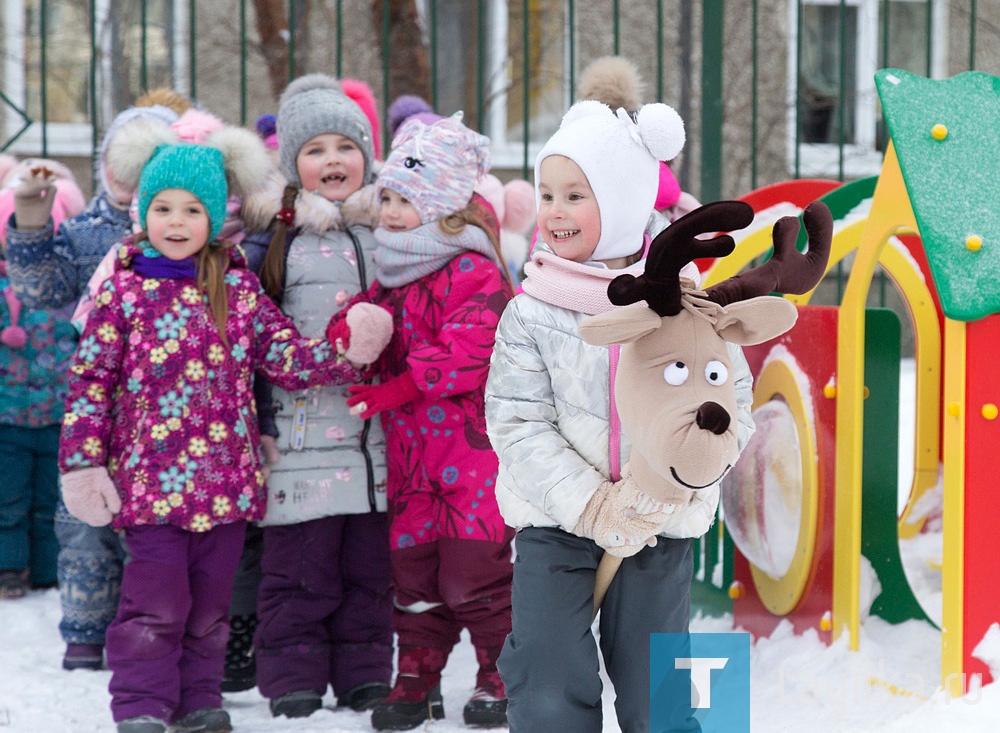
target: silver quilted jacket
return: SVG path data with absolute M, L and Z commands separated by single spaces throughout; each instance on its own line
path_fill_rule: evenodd
M 609 478 L 609 348 L 587 345 L 578 334 L 578 325 L 587 315 L 549 304 L 522 292 L 508 305 L 499 324 L 486 391 L 487 431 L 500 462 L 496 494 L 499 506 L 507 524 L 513 527 L 550 526 L 573 532 L 586 504 L 601 483 Z M 670 537 L 697 537 L 705 533 L 714 521 L 720 490 L 716 485 L 699 491 L 692 502 L 680 512 L 664 535 Z M 754 431 L 750 408 L 752 403 L 752 374 L 739 346 L 729 345 L 739 409 L 738 444 L 741 451 Z M 621 437 L 621 466 L 627 463 L 630 445 L 626 436 Z

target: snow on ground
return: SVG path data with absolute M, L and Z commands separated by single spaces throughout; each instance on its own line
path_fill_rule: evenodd
M 751 651 L 751 723 L 753 733 L 991 733 L 1000 730 L 1000 684 L 990 684 L 956 700 L 939 691 L 940 633 L 929 624 L 913 621 L 894 626 L 870 616 L 861 625 L 859 652 L 850 652 L 844 639 L 826 647 L 815 634 L 794 635 L 789 624 L 781 624 L 770 638 L 757 640 Z M 64 672 L 60 666 L 63 645 L 57 630 L 60 614 L 58 591 L 48 590 L 14 601 L 0 601 L 0 733 L 17 733 L 113 731 L 107 689 L 110 672 Z M 346 733 L 371 730 L 368 715 L 333 709 L 334 701 L 328 696 L 325 708 L 305 720 L 272 719 L 265 700 L 254 690 L 226 696 L 225 703 L 238 733 L 294 732 L 301 733 Z M 467 731 L 461 721 L 461 709 L 472 691 L 476 665 L 468 636 L 464 634 L 442 677 L 447 719 L 426 725 L 422 730 L 436 733 Z M 940 618 L 940 535 L 929 534 L 904 544 L 904 562 L 912 586 L 932 618 Z M 906 394 L 911 394 L 913 366 L 905 360 L 902 371 L 901 441 L 900 473 L 906 487 L 912 445 L 912 411 L 908 412 Z M 1000 677 L 1000 628 L 995 626 L 977 648 L 976 654 Z M 694 632 L 733 632 L 733 617 L 712 618 L 697 614 L 691 625 Z M 613 689 L 605 679 L 605 733 L 620 733 L 613 714 Z
M 989 685 L 963 699 L 953 699 L 937 692 L 940 634 L 930 626 L 912 621 L 894 627 L 871 617 L 862 626 L 860 652 L 851 652 L 840 641 L 827 648 L 815 635 L 794 636 L 785 624 L 768 639 L 758 640 L 751 652 L 751 712 L 753 733 L 923 733 L 974 733 L 1000 730 L 1000 685 Z M 0 733 L 16 733 L 112 731 L 107 685 L 110 672 L 61 671 L 62 644 L 57 629 L 60 613 L 57 591 L 34 592 L 19 601 L 0 601 Z M 265 700 L 254 690 L 226 696 L 225 703 L 238 733 L 294 731 L 301 733 L 342 733 L 371 730 L 368 715 L 333 709 L 333 699 L 328 697 L 326 707 L 306 720 L 272 719 Z M 471 646 L 465 636 L 447 666 L 442 684 L 447 718 L 424 727 L 434 733 L 454 733 L 467 730 L 461 722 L 461 709 L 471 692 L 476 667 Z M 710 632 L 732 631 L 732 618 L 695 618 L 693 631 Z M 983 644 L 980 656 L 1000 668 L 1000 630 Z M 605 689 L 605 733 L 620 733 L 613 717 L 611 689 Z M 871 680 L 898 679 L 902 693 L 895 693 Z

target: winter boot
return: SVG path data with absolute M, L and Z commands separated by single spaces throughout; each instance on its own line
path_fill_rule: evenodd
M 400 646 L 398 654 L 398 672 L 395 684 L 384 702 L 375 706 L 371 721 L 372 727 L 377 731 L 396 730 L 409 730 L 417 727 L 429 719 L 443 719 L 445 715 L 440 688 L 441 673 L 447 660 L 448 651 L 426 647 Z
M 273 717 L 284 716 L 290 718 L 301 718 L 308 717 L 322 707 L 322 696 L 312 690 L 303 690 L 290 693 L 270 700 L 269 706 Z
M 507 703 L 505 687 L 496 666 L 496 662 L 502 647 L 496 647 L 476 647 L 476 654 L 479 665 L 474 693 L 463 709 L 463 719 L 466 725 L 472 727 L 501 727 L 507 725 Z
M 11 600 L 23 597 L 27 591 L 27 584 L 24 570 L 7 569 L 9 570 L 0 570 L 0 599 L 6 599 Z
M 171 728 L 171 733 L 231 733 L 232 725 L 228 713 L 222 709 L 206 707 L 189 713 L 175 722 Z
M 230 620 L 230 631 L 227 646 L 223 679 L 221 685 L 221 692 L 237 692 L 251 689 L 256 686 L 256 669 L 253 642 L 254 633 L 258 623 L 256 615 L 233 616 Z
M 152 716 L 145 715 L 126 719 L 117 723 L 116 728 L 117 733 L 167 733 L 168 727 L 165 721 Z
M 338 698 L 337 707 L 342 708 L 346 707 L 356 712 L 363 712 L 372 709 L 385 701 L 390 691 L 389 685 L 379 682 L 373 682 L 360 685 L 352 689 L 341 698 Z
M 67 645 L 62 662 L 63 669 L 71 671 L 79 669 L 92 670 L 101 670 L 103 665 L 103 644 L 75 644 L 71 643 Z

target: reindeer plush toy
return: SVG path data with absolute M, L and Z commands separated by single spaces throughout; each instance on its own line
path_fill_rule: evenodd
M 593 345 L 623 344 L 615 384 L 615 397 L 623 430 L 633 442 L 630 461 L 623 471 L 623 480 L 633 481 L 644 495 L 667 506 L 667 514 L 689 502 L 695 492 L 717 485 L 739 458 L 736 434 L 736 400 L 726 342 L 742 345 L 758 344 L 781 335 L 793 326 L 798 315 L 794 303 L 769 293 L 804 294 L 816 286 L 826 269 L 833 225 L 828 207 L 818 201 L 808 205 L 803 214 L 809 245 L 807 253 L 801 255 L 795 247 L 799 226 L 796 217 L 783 217 L 773 226 L 773 256 L 761 265 L 702 291 L 678 275 L 682 266 L 695 259 L 724 257 L 734 250 L 734 239 L 726 234 L 704 239 L 698 235 L 738 230 L 751 224 L 753 208 L 739 201 L 723 201 L 703 206 L 673 223 L 651 242 L 643 276 L 622 275 L 611 282 L 607 294 L 614 305 L 646 304 L 618 309 L 589 318 L 580 325 L 581 338 Z M 621 560 L 613 551 L 606 552 L 598 570 L 595 612 Z M 616 526 L 608 525 L 599 543 L 606 547 L 615 545 Z

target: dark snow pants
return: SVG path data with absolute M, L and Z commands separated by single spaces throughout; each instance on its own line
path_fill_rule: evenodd
M 604 551 L 593 542 L 554 528 L 524 528 L 516 535 L 513 586 L 513 629 L 504 646 L 497 666 L 507 688 L 510 733 L 548 733 L 559 730 L 577 733 L 601 733 L 603 727 L 598 645 L 591 631 L 595 571 Z M 650 643 L 651 633 L 683 633 L 688 631 L 693 560 L 692 541 L 660 538 L 655 547 L 646 547 L 635 556 L 624 560 L 609 588 L 599 617 L 600 645 L 608 675 L 615 688 L 617 718 L 623 733 L 645 733 L 650 727 L 649 695 Z

